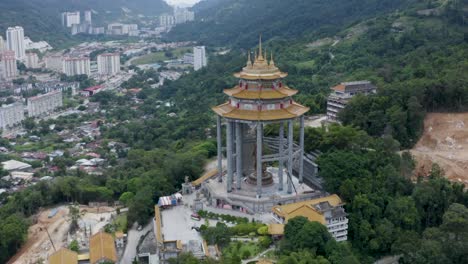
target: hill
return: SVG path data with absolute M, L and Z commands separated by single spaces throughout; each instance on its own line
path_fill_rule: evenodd
M 0 31 L 3 36 L 7 27 L 11 26 L 20 25 L 24 27 L 26 35 L 30 37 L 35 41 L 40 40 L 45 40 L 58 46 L 70 39 L 70 37 L 67 30 L 61 26 L 60 13 L 66 11 L 72 11 L 76 10 L 81 11 L 93 9 L 94 13 L 95 21 L 99 23 L 111 19 L 116 19 L 124 14 L 123 8 L 131 15 L 143 14 L 152 16 L 169 11 L 170 8 L 165 1 L 161 0 L 61 0 L 2 0 L 0 3 Z
M 335 33 L 345 26 L 370 17 L 403 8 L 413 1 L 397 0 L 333 0 L 329 1 L 315 0 L 209 0 L 200 2 L 192 8 L 197 11 L 197 22 L 178 26 L 169 34 L 168 38 L 182 40 L 197 40 L 204 44 L 211 45 L 234 45 L 244 47 L 250 47 L 255 44 L 255 40 L 260 33 L 267 39 L 274 37 L 279 38 L 291 38 Z

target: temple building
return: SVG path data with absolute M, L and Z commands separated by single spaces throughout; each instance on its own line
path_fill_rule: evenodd
M 291 203 L 296 201 L 309 199 L 313 197 L 314 190 L 303 183 L 304 179 L 304 115 L 310 109 L 294 101 L 293 96 L 299 92 L 289 87 L 282 82 L 288 73 L 281 72 L 275 64 L 272 53 L 267 59 L 267 52 L 263 50 L 262 43 L 260 38 L 258 50 L 252 60 L 249 52 L 247 64 L 240 72 L 233 75 L 238 78 L 238 85 L 231 89 L 223 90 L 230 99 L 225 103 L 212 108 L 217 115 L 218 173 L 217 180 L 212 180 L 203 184 L 204 191 L 211 205 L 220 207 L 225 206 L 242 211 L 259 212 L 266 212 L 279 203 Z M 264 129 L 268 124 L 278 129 L 278 137 L 272 138 L 264 137 Z M 225 123 L 226 139 L 226 171 L 223 170 L 223 156 L 222 127 Z M 293 140 L 294 130 L 294 124 L 297 120 L 299 124 L 299 145 L 294 144 Z M 293 177 L 293 164 L 298 174 Z

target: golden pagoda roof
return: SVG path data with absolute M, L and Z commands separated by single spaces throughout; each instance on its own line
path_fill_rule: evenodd
M 224 92 L 227 95 L 232 96 L 236 98 L 243 99 L 279 99 L 292 96 L 298 93 L 298 91 L 287 87 L 283 87 L 276 89 L 264 89 L 255 91 L 243 89 L 238 86 L 231 89 L 225 89 Z
M 90 263 L 93 264 L 100 262 L 98 261 L 106 260 L 110 261 L 117 262 L 117 256 L 115 247 L 114 242 L 114 238 L 109 234 L 104 232 L 100 232 L 90 237 Z
M 267 80 L 273 80 L 283 78 L 285 78 L 288 74 L 280 71 L 276 66 L 273 59 L 273 54 L 268 62 L 266 50 L 263 53 L 261 36 L 260 35 L 259 45 L 259 49 L 258 54 L 256 53 L 253 64 L 250 57 L 250 53 L 249 51 L 247 65 L 243 68 L 241 72 L 233 74 L 235 77 L 250 80 L 260 80 L 258 79 Z
M 228 103 L 223 104 L 212 108 L 214 112 L 223 117 L 227 118 L 244 120 L 249 121 L 269 121 L 290 119 L 299 117 L 305 114 L 308 110 L 310 109 L 295 102 L 286 108 L 274 110 L 265 110 L 261 111 L 253 110 L 245 110 L 234 107 Z
M 50 255 L 48 260 L 50 264 L 77 264 L 78 262 L 78 254 L 75 252 L 65 248 L 62 248 L 57 251 L 51 255 Z

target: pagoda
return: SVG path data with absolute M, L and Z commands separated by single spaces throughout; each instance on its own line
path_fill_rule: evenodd
M 285 180 L 283 174 L 286 174 L 287 193 L 292 193 L 293 157 L 299 162 L 298 175 L 299 182 L 303 183 L 304 127 L 304 114 L 310 109 L 295 102 L 292 97 L 299 92 L 288 87 L 283 83 L 283 79 L 287 77 L 287 73 L 282 72 L 275 64 L 272 53 L 268 61 L 266 51 L 263 51 L 261 37 L 253 61 L 249 52 L 246 66 L 240 72 L 233 75 L 240 80 L 234 88 L 223 90 L 230 99 L 225 103 L 212 108 L 217 115 L 218 175 L 219 181 L 223 181 L 222 158 L 222 123 L 226 124 L 226 147 L 227 169 L 225 180 L 227 192 L 231 192 L 235 189 L 239 190 L 252 186 L 255 190 L 257 198 L 262 197 L 263 189 L 275 185 L 278 191 L 283 191 Z M 279 147 L 277 153 L 268 152 L 264 147 L 264 127 L 268 124 L 279 124 L 279 136 L 276 143 Z M 300 126 L 299 141 L 299 151 L 293 152 L 293 124 L 298 119 Z M 266 163 L 278 162 L 278 174 L 275 178 L 266 168 Z M 285 138 L 285 126 L 287 126 L 287 138 Z M 275 183 L 273 179 L 279 179 Z

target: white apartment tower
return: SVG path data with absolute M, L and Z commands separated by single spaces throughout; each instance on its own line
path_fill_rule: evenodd
M 175 17 L 171 15 L 167 15 L 161 15 L 159 18 L 159 23 L 161 27 L 169 27 L 175 25 Z
M 98 73 L 102 75 L 113 75 L 119 72 L 120 70 L 120 54 L 118 53 L 108 53 L 104 54 L 101 54 L 97 56 Z
M 32 69 L 40 68 L 39 67 L 39 58 L 37 54 L 33 52 L 29 52 L 27 53 L 26 54 L 26 67 Z
M 0 36 L 0 52 L 4 50 L 5 50 L 5 44 L 4 40 L 2 36 Z
M 62 25 L 68 28 L 70 28 L 75 24 L 80 24 L 80 12 L 78 11 L 74 12 L 63 12 L 62 15 Z
M 60 55 L 49 55 L 45 57 L 45 65 L 46 69 L 47 69 L 59 72 L 63 71 L 63 57 Z
M 194 58 L 194 70 L 197 71 L 207 65 L 207 60 L 206 55 L 205 46 L 197 46 L 193 48 Z
M 15 104 L 5 105 L 1 107 L 0 108 L 0 127 L 2 130 L 6 130 L 14 127 L 21 123 L 24 119 L 24 108 L 22 103 L 13 103 Z
M 89 10 L 84 12 L 84 17 L 85 23 L 92 24 L 92 11 Z
M 70 58 L 65 58 L 63 62 L 63 73 L 69 76 L 81 75 L 85 74 L 89 76 L 90 74 L 90 61 L 89 57 L 72 57 L 74 58 L 68 57 Z
M 28 98 L 27 102 L 28 116 L 31 117 L 35 117 L 51 113 L 58 108 L 63 106 L 62 91 L 57 90 L 46 94 L 39 95 L 34 97 Z
M 193 21 L 195 16 L 194 13 L 195 12 L 189 11 L 189 10 L 185 8 L 181 8 L 175 7 L 174 10 L 175 23 L 178 24 L 185 23 L 191 21 Z
M 15 52 L 10 50 L 6 50 L 0 53 L 0 65 L 2 69 L 0 76 L 0 79 L 5 80 L 9 80 L 14 79 L 17 75 L 17 63 L 16 59 Z
M 7 45 L 6 45 L 8 50 L 11 50 L 15 52 L 16 59 L 19 60 L 24 60 L 25 58 L 25 48 L 24 33 L 24 29 L 21 27 L 18 26 L 14 27 L 9 27 L 6 32 Z

